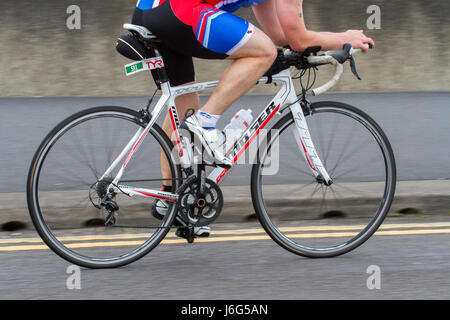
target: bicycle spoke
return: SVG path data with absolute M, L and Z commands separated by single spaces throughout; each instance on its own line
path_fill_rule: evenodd
M 105 124 L 106 129 L 102 131 L 103 139 L 103 144 L 105 152 L 107 156 L 107 160 L 104 167 L 103 171 L 105 172 L 113 161 L 114 147 L 113 148 L 114 145 L 112 139 L 112 135 L 110 132 L 110 126 L 109 121 L 106 121 Z
M 348 153 L 348 155 L 342 158 L 338 163 L 345 163 L 347 164 L 349 159 L 357 153 L 354 151 L 358 150 L 359 151 L 358 154 L 359 154 L 369 145 L 364 141 L 362 141 Z M 331 172 L 331 175 L 334 175 L 336 168 L 337 170 L 337 165 L 336 165 Z M 363 164 L 359 167 L 361 167 L 365 164 Z M 351 171 L 350 169 L 349 171 Z
M 74 141 L 74 145 L 79 153 L 78 154 L 87 160 L 83 161 L 82 159 L 78 158 L 80 162 L 86 165 L 91 171 L 94 175 L 97 181 L 99 178 L 98 173 L 95 169 L 93 163 L 92 165 L 91 157 L 88 156 L 89 152 L 87 152 L 81 142 L 83 141 L 80 137 L 77 132 L 78 131 L 74 129 L 73 136 L 75 136 L 72 141 Z
M 361 164 L 361 165 L 356 167 L 352 167 L 352 168 L 343 172 L 336 176 L 335 177 L 333 172 L 332 174 L 332 178 L 336 180 L 339 179 L 347 174 L 351 172 L 358 172 L 359 169 L 364 169 L 368 166 L 365 164 Z
M 324 164 L 326 164 L 328 163 L 328 159 L 331 148 L 334 144 L 334 140 L 336 135 L 334 134 L 332 134 L 331 137 L 330 141 L 328 142 L 326 150 L 327 150 L 326 154 L 325 155 Z M 337 132 L 338 126 L 340 122 L 340 118 L 338 118 L 338 120 L 333 122 L 334 125 L 332 131 L 331 129 L 331 133 Z
M 365 196 L 362 192 L 358 191 L 357 191 L 354 189 L 344 185 L 344 184 L 339 183 L 335 182 L 334 185 L 338 186 L 345 189 L 350 192 L 355 193 L 361 196 Z
M 326 155 L 325 151 L 326 149 L 323 143 L 322 144 L 323 138 L 323 131 L 321 121 L 318 121 L 317 124 L 317 130 L 314 131 L 314 132 L 318 137 L 319 144 L 315 143 L 316 146 L 317 144 L 320 150 L 320 155 L 321 157 L 325 157 L 324 164 L 326 168 Z M 312 114 L 311 118 L 314 119 L 314 117 Z M 310 131 L 312 131 L 312 128 L 310 128 Z
M 330 186 L 330 190 L 331 190 L 334 197 L 337 203 L 338 207 L 341 210 L 339 211 L 343 211 L 342 208 L 342 206 L 337 196 L 337 194 L 333 187 L 334 186 Z
M 318 214 L 324 213 L 323 212 L 322 210 L 324 205 L 326 201 L 325 202 L 326 196 L 326 191 L 322 190 L 325 188 L 323 187 L 325 186 L 321 185 L 322 197 L 321 203 Z
M 313 184 L 313 183 L 317 183 L 318 182 L 314 180 L 309 183 L 301 187 L 298 191 L 300 191 Z
M 88 143 L 88 155 L 91 155 L 92 165 L 94 169 L 97 173 L 96 177 L 98 181 L 99 176 L 98 171 L 96 170 L 96 166 L 97 162 L 96 159 L 98 151 L 94 148 L 93 143 L 98 139 L 98 135 L 94 134 L 92 130 L 92 124 L 88 122 L 86 124 L 86 129 L 84 132 L 86 133 L 87 139 L 90 143 Z
M 354 123 L 351 130 L 348 131 L 347 138 L 346 137 L 344 144 L 343 142 L 344 147 L 343 147 L 339 156 L 334 167 L 330 171 L 330 172 L 334 172 L 334 171 L 339 164 L 341 163 L 342 157 L 344 155 L 347 148 L 349 144 L 348 142 L 350 141 L 356 126 L 356 124 Z
M 71 150 L 70 148 L 68 149 L 70 154 L 73 155 L 73 158 L 78 160 L 79 162 L 83 164 L 89 169 L 96 179 L 98 181 L 99 177 L 98 173 L 90 161 L 86 156 L 86 154 L 83 147 L 81 147 L 81 144 L 82 143 L 78 142 L 74 144 L 77 150 Z M 83 158 L 87 160 L 82 160 L 84 159 L 79 157 L 85 157 Z M 78 153 L 76 152 L 74 151 L 78 151 Z
M 311 195 L 310 196 L 312 199 L 316 193 L 319 189 L 319 186 L 322 186 L 320 184 L 316 184 L 316 185 Z
M 72 168 L 68 167 L 64 169 L 64 174 L 61 173 L 59 176 L 65 180 L 67 180 L 78 183 L 81 183 L 81 186 L 90 186 L 93 184 L 85 180 L 80 176 L 74 172 Z M 52 158 L 52 166 L 57 167 L 62 167 L 63 163 L 54 158 Z

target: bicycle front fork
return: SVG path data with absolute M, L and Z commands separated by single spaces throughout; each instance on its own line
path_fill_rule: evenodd
M 306 120 L 304 112 L 299 102 L 297 102 L 290 106 L 291 112 L 292 112 L 296 127 L 297 130 L 294 130 L 295 139 L 299 147 L 304 158 L 311 170 L 316 179 L 318 183 L 324 184 L 328 186 L 332 184 L 333 182 L 317 153 L 315 147 L 311 138 L 309 129 Z M 307 100 L 305 104 L 309 104 Z

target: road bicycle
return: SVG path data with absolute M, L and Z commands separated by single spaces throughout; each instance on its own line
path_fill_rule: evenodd
M 233 165 L 221 165 L 204 158 L 189 134 L 180 130 L 180 119 L 175 106 L 175 98 L 183 94 L 203 91 L 218 86 L 218 81 L 171 87 L 158 49 L 159 39 L 143 27 L 127 24 L 123 28 L 150 53 L 138 61 L 125 66 L 127 75 L 142 71 L 152 71 L 162 95 L 150 111 L 155 94 L 141 111 L 115 106 L 96 107 L 76 113 L 58 124 L 41 143 L 32 161 L 27 182 L 27 197 L 30 214 L 35 227 L 42 239 L 57 254 L 72 263 L 89 268 L 108 268 L 126 265 L 146 255 L 165 239 L 165 243 L 181 241 L 169 233 L 177 214 L 186 219 L 185 235 L 190 244 L 194 241 L 193 227 L 212 224 L 222 212 L 224 197 L 220 185 L 249 150 L 256 150 L 251 172 L 251 198 L 256 215 L 265 231 L 277 244 L 293 253 L 311 258 L 332 257 L 346 253 L 358 247 L 373 235 L 387 215 L 394 196 L 396 181 L 396 169 L 393 151 L 385 134 L 377 123 L 363 111 L 344 103 L 326 101 L 310 103 L 307 98 L 308 91 L 317 96 L 333 87 L 342 75 L 344 62 L 350 61 L 353 73 L 358 77 L 353 56 L 361 50 L 355 50 L 348 44 L 340 51 L 321 52 L 321 47 L 309 48 L 303 52 L 295 52 L 287 48 L 279 49 L 276 62 L 257 84 L 279 85 L 279 90 L 227 153 Z M 332 79 L 318 88 L 312 89 L 318 68 L 331 64 L 336 71 Z M 151 200 L 164 200 L 168 204 L 168 212 L 160 221 L 150 215 Z M 173 128 L 172 141 L 161 129 L 158 120 L 166 108 Z M 172 175 L 163 179 L 161 167 L 165 162 Z M 172 184 L 174 192 L 160 191 L 163 182 Z M 293 82 L 300 78 L 302 92 L 297 96 Z

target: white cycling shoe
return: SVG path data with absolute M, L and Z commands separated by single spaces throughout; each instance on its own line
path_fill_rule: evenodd
M 197 138 L 203 146 L 210 157 L 214 159 L 219 164 L 230 166 L 232 165 L 232 161 L 224 155 L 224 150 L 226 139 L 225 134 L 220 130 L 216 129 L 208 130 L 203 128 L 198 120 L 196 115 L 194 113 L 193 115 L 186 117 L 182 123 L 181 128 L 185 129 L 193 133 Z
M 167 202 L 163 200 L 157 199 L 153 203 L 151 210 L 152 215 L 157 219 L 162 220 L 164 216 L 168 213 L 170 206 Z M 211 228 L 208 226 L 202 226 L 200 227 L 194 227 L 194 235 L 197 237 L 210 237 Z M 174 222 L 175 226 L 179 227 L 176 233 L 176 235 L 180 237 L 185 238 L 185 233 L 180 230 L 187 226 L 187 224 L 181 217 L 177 215 Z

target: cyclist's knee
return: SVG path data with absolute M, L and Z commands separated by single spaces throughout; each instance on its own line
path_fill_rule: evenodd
M 232 59 L 234 60 L 242 58 L 250 58 L 248 57 L 257 58 L 264 63 L 272 63 L 275 59 L 277 55 L 277 50 L 275 45 L 272 41 L 264 32 L 259 29 L 255 27 L 254 29 L 254 33 L 247 43 L 241 48 L 230 56 L 228 59 Z
M 273 64 L 273 63 L 277 57 L 278 54 L 277 49 L 275 45 L 271 40 L 270 43 L 266 48 L 265 53 L 265 57 L 267 61 L 270 65 Z
M 264 43 L 262 43 L 262 45 L 258 53 L 258 58 L 260 59 L 261 67 L 265 69 L 268 69 L 274 62 L 277 56 L 277 49 L 273 42 L 269 40 Z

